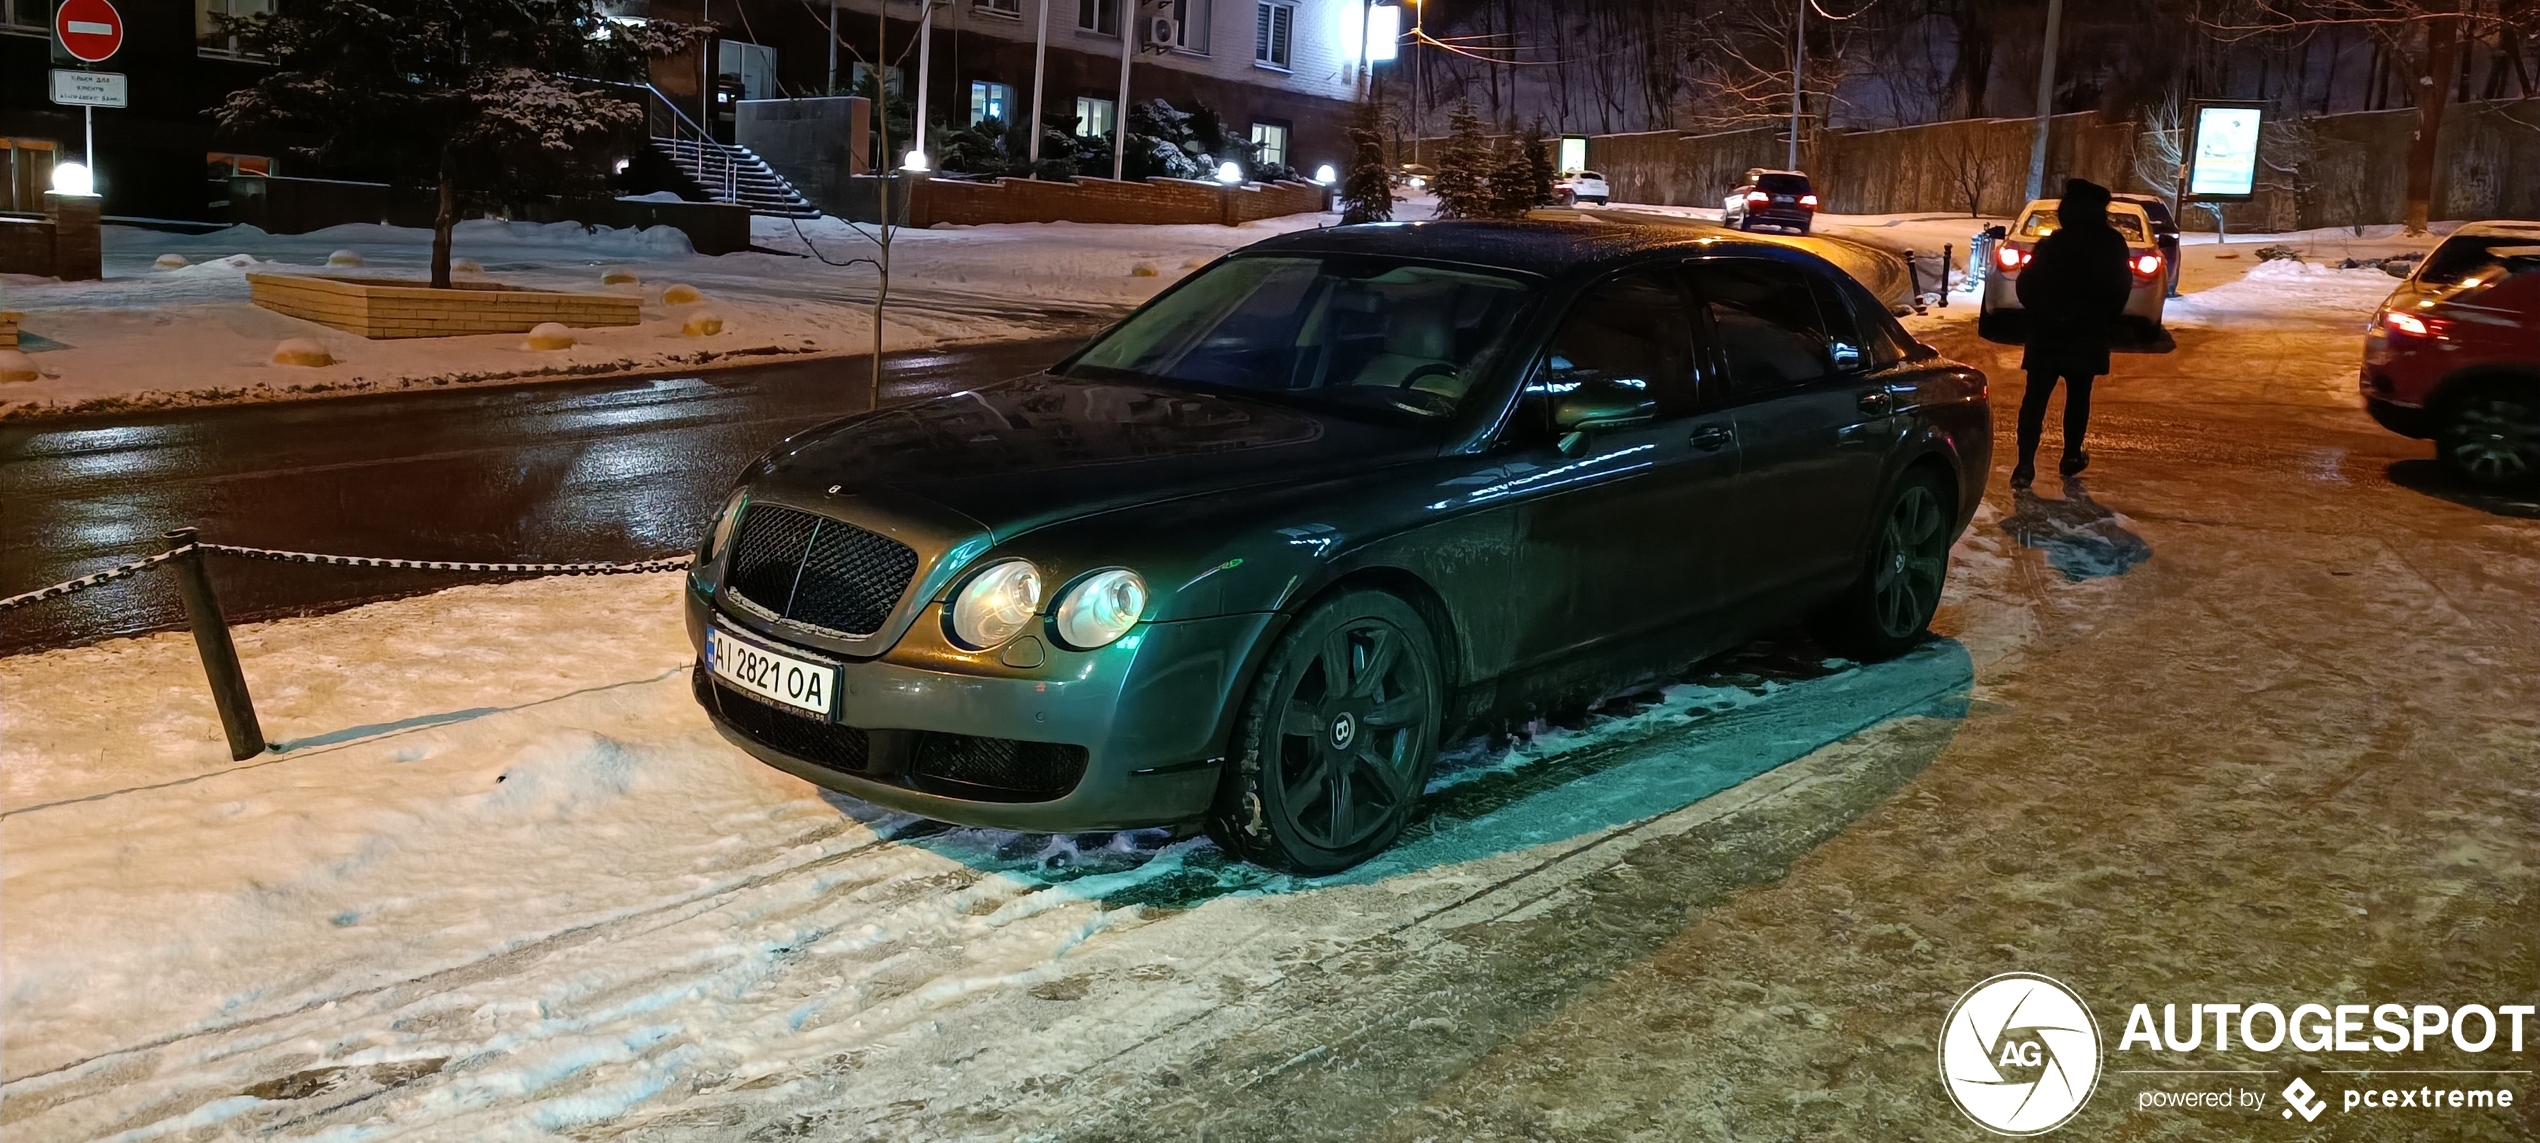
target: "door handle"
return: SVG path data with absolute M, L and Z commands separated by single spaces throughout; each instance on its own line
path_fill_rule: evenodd
M 1859 398 L 1857 406 L 1861 413 L 1872 416 L 1884 416 L 1890 414 L 1894 407 L 1894 395 L 1883 389 L 1865 393 Z
M 1695 449 L 1707 452 L 1718 451 L 1730 443 L 1734 437 L 1730 429 L 1719 425 L 1707 425 L 1695 430 L 1689 438 L 1689 444 Z

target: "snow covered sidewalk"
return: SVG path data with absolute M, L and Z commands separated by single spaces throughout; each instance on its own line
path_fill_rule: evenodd
M 790 356 L 862 353 L 871 349 L 872 269 L 827 265 L 875 251 L 834 218 L 801 223 L 762 218 L 755 223 L 757 251 L 708 258 L 691 252 L 685 234 L 663 226 L 640 232 L 480 220 L 459 226 L 453 256 L 481 268 L 458 276 L 527 287 L 623 293 L 644 299 L 639 326 L 580 330 L 570 350 L 530 350 L 522 334 L 374 341 L 256 307 L 248 301 L 248 272 L 334 273 L 423 278 L 429 268 L 429 231 L 355 224 L 284 237 L 243 226 L 199 237 L 118 226 L 105 228 L 105 279 L 82 283 L 0 275 L 0 308 L 26 312 L 22 340 L 43 378 L 0 387 L 0 416 L 266 400 L 490 381 L 520 381 L 721 365 Z M 899 231 L 884 343 L 893 350 L 1087 328 L 1108 320 L 1227 250 L 1285 231 L 1335 223 L 1338 216 L 1307 214 L 1231 227 L 1020 224 Z M 278 343 L 308 337 L 322 344 L 338 364 L 315 368 L 272 363 Z M 684 319 L 702 310 L 723 319 L 720 334 L 685 337 Z M 664 302 L 664 291 L 682 284 L 698 291 L 697 302 Z M 602 273 L 631 270 L 639 282 L 603 285 Z M 328 264 L 337 251 L 350 251 L 360 264 Z
M 724 744 L 692 701 L 674 574 L 486 585 L 239 630 L 240 651 L 278 754 L 229 762 L 187 638 L 170 634 L 0 660 L 0 769 L 5 769 L 5 1083 L 11 1130 L 47 1139 L 277 1132 L 326 1138 L 530 1138 L 598 1123 L 678 1123 L 691 1103 L 759 1105 L 852 1082 L 860 1135 L 898 1121 L 915 1137 L 1008 1134 L 994 1125 L 1094 1061 L 1245 1028 L 1241 997 L 1292 976 L 1304 963 L 1368 941 L 1438 943 L 1458 928 L 1526 907 L 1628 846 L 1683 830 L 1819 771 L 1786 767 L 1832 741 L 1964 694 L 1979 658 L 2005 653 L 2009 625 L 1884 666 L 1743 667 L 1631 701 L 1580 729 L 1547 729 L 1519 748 L 1476 742 L 1449 760 L 1433 790 L 1443 810 L 1379 862 L 1331 883 L 1304 884 L 1229 862 L 1209 843 L 1150 833 L 1062 837 L 945 828 L 820 792 Z M 959 1062 L 962 1098 L 946 1100 L 943 1068 Z

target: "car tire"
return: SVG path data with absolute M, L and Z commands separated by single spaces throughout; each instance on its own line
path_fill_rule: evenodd
M 1953 532 L 1953 496 L 1939 475 L 1926 467 L 1908 471 L 1877 515 L 1867 560 L 1860 576 L 1814 618 L 1811 631 L 1823 647 L 1858 661 L 1875 662 L 1896 657 L 1920 643 L 1926 636 L 1945 581 Z
M 2540 384 L 2496 381 L 2478 384 L 2445 401 L 2435 427 L 2436 454 L 2446 469 L 2462 480 L 2484 488 L 2507 488 L 2540 481 Z
M 1346 591 L 1317 604 L 1282 633 L 1252 682 L 1238 721 L 1209 834 L 1224 848 L 1253 863 L 1298 875 L 1319 876 L 1347 870 L 1389 847 L 1407 825 L 1435 762 L 1444 714 L 1445 674 L 1431 626 L 1414 607 L 1392 594 L 1363 589 Z

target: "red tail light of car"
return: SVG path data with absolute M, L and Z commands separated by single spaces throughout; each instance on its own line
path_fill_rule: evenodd
M 1819 203 L 1818 197 L 1813 194 L 1801 195 L 1798 201 L 1801 206 L 1813 210 L 1817 208 Z
M 2441 318 L 2425 317 L 2401 311 L 2384 311 L 2380 318 L 2383 328 L 2393 335 L 2444 339 L 2449 323 Z
M 2146 252 L 2133 258 L 2131 264 L 2133 271 L 2138 277 L 2148 280 L 2159 277 L 2163 267 L 2163 259 L 2159 254 Z
M 2004 271 L 2016 271 L 2031 260 L 2031 252 L 2008 244 L 1996 246 L 1995 259 L 2000 269 Z
M 1769 203 L 1771 196 L 1764 191 L 1750 191 L 1745 197 L 1746 201 L 1758 204 Z

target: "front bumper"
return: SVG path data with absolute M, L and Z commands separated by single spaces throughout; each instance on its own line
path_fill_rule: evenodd
M 1083 747 L 1083 775 L 1061 794 L 1036 801 L 967 797 L 923 788 L 907 773 L 854 772 L 782 750 L 720 713 L 719 703 L 752 701 L 697 674 L 698 699 L 727 738 L 761 761 L 809 781 L 881 806 L 954 823 L 1043 832 L 1070 832 L 1182 824 L 1203 818 L 1214 798 L 1220 771 L 1219 731 L 1239 694 L 1246 657 L 1274 618 L 1264 613 L 1141 625 L 1129 637 L 1094 652 L 1074 652 L 1044 642 L 1038 664 L 1012 667 L 1002 651 L 968 652 L 945 639 L 939 605 L 929 605 L 895 647 L 878 658 L 843 661 L 835 722 L 888 742 L 894 732 L 920 732 Z M 838 656 L 790 643 L 754 619 L 720 612 L 692 579 L 686 592 L 685 615 L 692 646 L 702 648 L 707 623 L 826 659 Z

